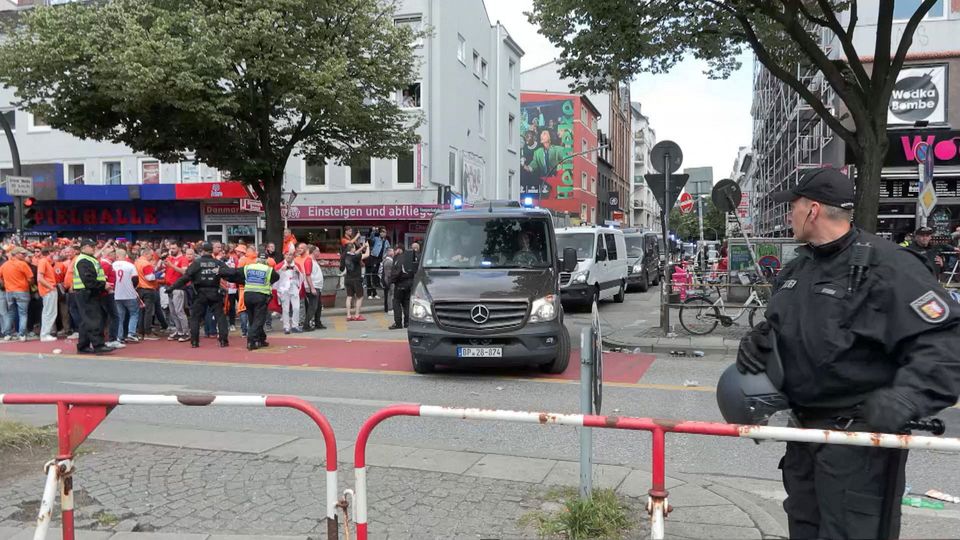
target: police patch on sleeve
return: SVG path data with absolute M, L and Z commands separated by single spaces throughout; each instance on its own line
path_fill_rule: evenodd
M 937 324 L 946 320 L 950 313 L 948 304 L 933 291 L 929 291 L 912 302 L 910 306 L 921 319 L 932 324 Z

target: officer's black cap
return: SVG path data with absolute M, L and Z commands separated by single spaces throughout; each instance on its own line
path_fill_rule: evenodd
M 923 235 L 932 235 L 934 232 L 932 228 L 926 226 L 922 226 L 917 229 L 916 228 L 915 234 L 916 236 Z
M 81 240 L 80 247 L 91 246 L 96 246 L 97 242 L 90 238 L 85 238 Z
M 791 202 L 802 197 L 831 206 L 851 210 L 854 206 L 854 185 L 851 179 L 836 169 L 830 168 L 820 168 L 806 171 L 801 177 L 797 185 L 791 189 L 773 193 L 772 197 L 775 202 L 782 203 Z
M 201 251 L 206 252 L 212 252 L 213 248 L 212 244 L 209 242 L 204 242 L 201 246 Z

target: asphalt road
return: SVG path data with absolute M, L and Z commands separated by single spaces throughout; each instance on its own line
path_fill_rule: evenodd
M 160 360 L 125 360 L 121 357 L 81 359 L 48 355 L 9 355 L 0 347 L 0 392 L 162 393 L 195 392 L 299 395 L 315 403 L 329 418 L 341 443 L 352 442 L 362 421 L 380 407 L 397 402 L 523 410 L 579 412 L 578 385 L 567 381 L 532 380 L 494 371 L 423 375 L 277 367 L 173 363 Z M 373 434 L 373 442 L 438 449 L 462 450 L 574 460 L 578 457 L 578 431 L 569 427 L 412 418 L 386 420 Z M 658 357 L 637 384 L 626 383 L 605 387 L 603 414 L 720 421 L 712 388 L 732 358 L 709 356 L 702 358 Z M 704 473 L 775 480 L 783 444 L 680 435 L 667 435 L 667 473 Z M 280 410 L 233 408 L 192 408 L 124 406 L 112 412 L 111 418 L 203 429 L 249 431 L 315 436 L 316 428 L 298 413 Z M 936 489 L 960 495 L 960 455 L 918 451 L 911 454 L 908 482 L 916 492 Z M 650 462 L 650 437 L 643 433 L 595 430 L 595 462 L 648 467 Z M 625 304 L 603 303 L 600 311 L 606 333 L 656 324 L 656 297 L 650 292 L 630 294 Z M 588 313 L 570 313 L 566 318 L 573 337 L 591 320 Z M 948 423 L 948 434 L 960 433 L 960 410 L 953 408 L 940 415 Z M 30 412 L 22 408 L 7 413 Z

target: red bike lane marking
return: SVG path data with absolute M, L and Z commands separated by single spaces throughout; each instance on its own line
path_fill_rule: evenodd
M 200 348 L 192 348 L 186 343 L 172 343 L 165 340 L 149 341 L 130 345 L 109 355 L 109 358 L 121 360 L 125 357 L 148 360 L 170 360 L 203 363 L 245 364 L 254 366 L 308 367 L 372 371 L 413 372 L 408 345 L 400 341 L 354 340 L 269 337 L 270 347 L 247 352 L 244 343 L 238 342 L 226 348 L 220 348 L 215 339 L 201 339 Z M 603 378 L 606 383 L 637 383 L 656 358 L 651 354 L 632 354 L 604 352 Z M 579 380 L 580 357 L 579 351 L 572 351 L 569 365 L 563 374 L 544 374 L 533 368 L 502 369 L 474 368 L 467 370 L 471 373 L 487 373 L 535 378 L 570 380 Z M 58 348 L 66 355 L 76 354 L 76 341 L 59 341 L 54 343 L 30 342 L 0 344 L 0 353 L 37 354 L 56 356 L 52 351 Z M 90 359 L 104 358 L 89 354 Z

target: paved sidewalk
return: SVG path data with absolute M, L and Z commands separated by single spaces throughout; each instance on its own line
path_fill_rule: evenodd
M 323 509 L 324 479 L 322 441 L 276 434 L 203 430 L 111 420 L 98 428 L 78 458 L 75 481 L 78 528 L 102 533 L 88 538 L 123 540 L 201 539 L 222 534 L 266 535 L 242 538 L 272 538 L 277 534 L 324 539 Z M 377 444 L 369 444 L 367 456 L 371 538 L 534 538 L 537 531 L 521 526 L 519 518 L 532 511 L 556 509 L 557 487 L 576 487 L 578 480 L 577 462 Z M 785 518 L 780 505 L 784 496 L 779 481 L 691 474 L 668 471 L 667 485 L 674 510 L 667 522 L 668 538 L 785 538 Z M 40 462 L 35 470 L 0 485 L 0 540 L 24 533 L 35 520 L 43 479 Z M 633 526 L 628 537 L 642 537 L 648 533 L 644 505 L 652 474 L 635 464 L 596 464 L 593 477 L 596 487 L 615 489 L 625 500 Z M 960 529 L 960 510 L 935 511 L 905 508 L 903 537 L 950 538 Z M 353 485 L 351 441 L 339 446 L 339 493 Z M 170 533 L 163 536 L 118 534 L 136 532 Z M 22 419 L 41 423 L 37 414 Z

